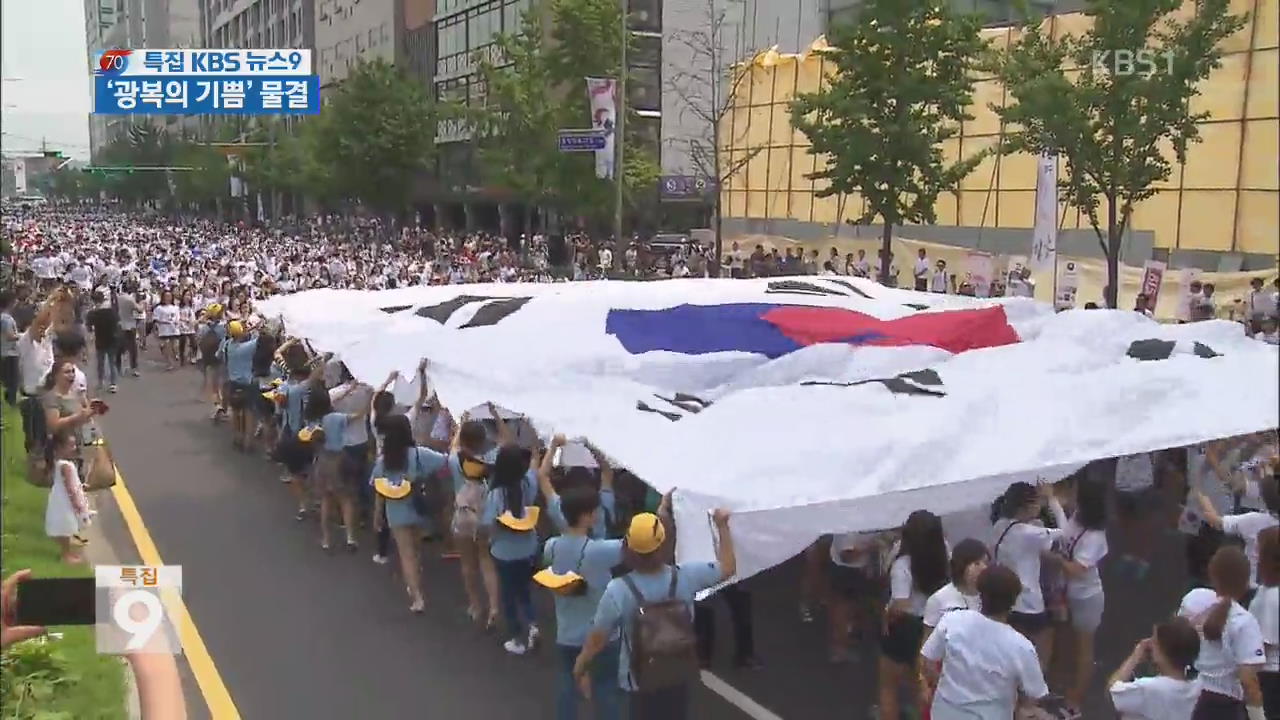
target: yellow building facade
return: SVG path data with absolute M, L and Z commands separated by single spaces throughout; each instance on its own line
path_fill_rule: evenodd
M 1132 221 L 1134 230 L 1152 230 L 1156 249 L 1277 255 L 1280 245 L 1280 0 L 1231 0 L 1232 12 L 1249 14 L 1245 27 L 1224 42 L 1222 64 L 1202 85 L 1191 109 L 1211 114 L 1200 126 L 1201 141 L 1189 147 L 1186 164 L 1175 163 L 1169 180 L 1158 185 L 1156 194 L 1136 207 Z M 789 102 L 799 93 L 818 91 L 832 70 L 825 39 L 819 38 L 806 53 L 795 54 L 763 53 L 752 62 L 721 128 L 721 151 L 731 167 L 742 165 L 721 187 L 726 218 L 773 219 L 834 224 L 860 216 L 863 200 L 857 196 L 819 198 L 823 183 L 805 177 L 822 166 L 819 158 L 809 154 L 809 140 L 790 124 Z M 1032 155 L 990 156 L 962 181 L 958 193 L 941 195 L 936 206 L 937 224 L 946 226 L 1032 228 L 1037 163 Z M 948 159 L 971 156 L 998 144 L 1004 128 L 989 104 L 1002 105 L 1007 99 L 1003 84 L 991 77 L 978 77 L 969 113 L 974 118 L 963 123 L 958 136 L 945 142 L 942 150 Z M 1085 33 L 1091 18 L 1074 13 L 1048 17 L 1042 28 L 1055 37 Z M 1089 229 L 1088 219 L 1072 208 L 1060 207 L 1062 229 Z M 1016 36 L 1017 28 L 984 29 L 983 34 L 995 47 L 1005 47 Z M 1189 1 L 1181 12 L 1190 13 L 1194 5 Z M 900 233 L 910 238 L 909 226 Z

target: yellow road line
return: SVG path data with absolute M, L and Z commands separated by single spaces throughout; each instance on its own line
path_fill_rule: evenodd
M 166 608 L 178 631 L 184 653 L 213 720 L 239 720 L 240 715 L 184 602 L 177 593 L 164 594 Z M 156 546 L 126 485 L 123 477 L 117 469 L 116 483 L 112 488 L 112 492 L 144 565 L 164 565 Z

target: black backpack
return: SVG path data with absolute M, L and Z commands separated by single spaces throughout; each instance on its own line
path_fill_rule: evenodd
M 201 335 L 198 342 L 198 346 L 201 353 L 206 359 L 212 359 L 218 351 L 221 340 L 216 330 L 214 325 L 210 324 Z
M 677 598 L 678 566 L 673 566 L 667 597 L 651 602 L 643 597 L 630 574 L 622 576 L 622 580 L 635 598 L 638 608 L 633 619 L 630 636 L 631 675 L 637 690 L 643 692 L 685 685 L 698 676 L 700 668 L 696 648 L 696 636 L 692 616 L 687 603 Z

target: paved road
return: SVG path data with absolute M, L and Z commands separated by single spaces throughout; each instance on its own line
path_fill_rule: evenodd
M 427 561 L 428 610 L 423 617 L 412 617 L 390 567 L 371 564 L 368 538 L 357 555 L 321 553 L 314 522 L 294 522 L 291 499 L 270 463 L 232 452 L 225 427 L 211 425 L 206 406 L 195 399 L 197 375 L 190 370 L 167 373 L 155 369 L 140 379 L 125 379 L 105 423 L 120 468 L 165 562 L 183 565 L 186 602 L 231 695 L 245 718 L 348 719 L 425 712 L 430 716 L 533 720 L 553 717 L 554 658 L 545 649 L 535 657 L 513 658 L 466 620 L 455 568 L 433 558 Z M 781 717 L 796 720 L 867 717 L 874 700 L 874 648 L 863 648 L 860 662 L 836 668 L 825 663 L 823 624 L 802 625 L 797 614 L 798 565 L 792 562 L 747 582 L 754 595 L 758 653 L 764 662 L 763 669 L 735 671 L 725 667 L 730 649 L 723 641 L 715 671 L 731 685 Z M 1107 616 L 1099 640 L 1099 676 L 1105 677 L 1157 617 L 1172 611 L 1183 583 L 1180 555 L 1172 541 L 1165 541 L 1162 558 L 1144 583 L 1134 584 L 1104 565 L 1108 596 Z M 694 717 L 704 720 L 739 720 L 748 716 L 705 689 L 697 694 Z M 1107 717 L 1099 679 L 1085 717 Z M 550 635 L 552 613 L 544 596 L 541 612 Z M 128 544 L 117 527 L 107 530 L 116 545 Z M 729 641 L 728 627 L 721 627 L 720 638 Z

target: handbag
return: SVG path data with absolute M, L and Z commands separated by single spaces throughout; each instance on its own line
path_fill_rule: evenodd
M 117 470 L 113 457 L 104 439 L 99 436 L 83 447 L 81 455 L 83 463 L 85 489 L 89 491 L 105 490 L 112 487 L 116 484 Z

